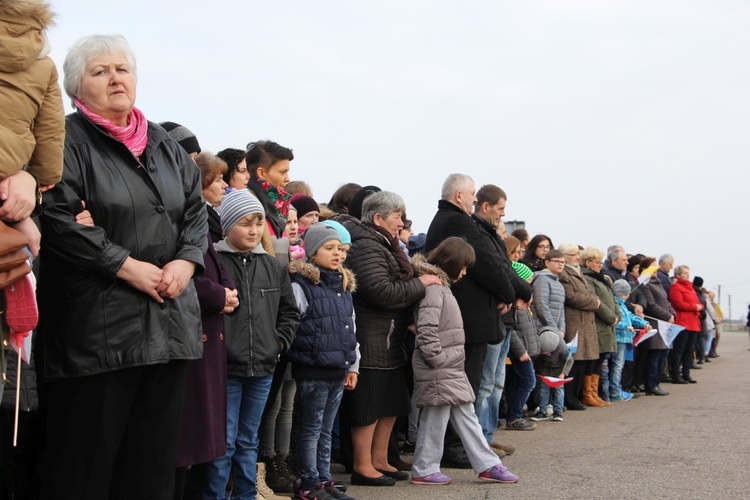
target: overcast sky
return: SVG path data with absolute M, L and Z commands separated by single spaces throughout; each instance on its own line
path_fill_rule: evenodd
M 434 214 L 443 179 L 451 172 L 469 173 L 478 184 L 495 183 L 508 192 L 507 220 L 524 220 L 531 234 L 548 233 L 555 245 L 567 241 L 603 249 L 612 244 L 656 257 L 667 251 L 704 278 L 709 289 L 722 285 L 722 306 L 726 314 L 731 293 L 733 317 L 745 316 L 750 295 L 750 272 L 741 257 L 750 242 L 746 193 L 750 179 L 750 3 L 744 0 L 602 1 L 378 1 L 316 2 L 192 1 L 170 2 L 65 0 L 51 3 L 59 15 L 57 26 L 49 34 L 58 68 L 75 39 L 91 33 L 122 33 L 132 45 L 138 64 L 138 106 L 151 121 L 177 121 L 195 132 L 204 150 L 215 151 L 265 138 L 294 149 L 291 178 L 310 183 L 319 202 L 326 202 L 338 186 L 347 182 L 376 185 L 403 195 L 416 232 L 425 231 Z

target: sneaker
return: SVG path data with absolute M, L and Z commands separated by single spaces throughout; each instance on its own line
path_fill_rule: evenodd
M 506 430 L 533 430 L 536 428 L 536 424 L 527 422 L 524 418 L 520 418 L 512 421 L 506 421 Z
M 336 500 L 336 498 L 320 485 L 316 489 L 307 491 L 300 491 L 298 494 L 300 500 Z
M 616 394 L 612 394 L 610 398 L 611 400 L 612 401 L 629 401 L 633 398 L 633 394 L 626 391 L 621 391 L 620 393 Z
M 551 419 L 553 421 L 561 422 L 563 421 L 563 417 L 562 413 L 553 412 Z
M 548 404 L 547 407 L 546 412 L 548 416 L 551 416 L 553 413 L 553 406 L 552 404 Z
M 516 475 L 510 472 L 506 467 L 501 464 L 499 464 L 479 474 L 478 478 L 483 481 L 501 483 L 515 483 L 520 479 Z
M 333 480 L 329 480 L 323 484 L 323 487 L 327 493 L 337 500 L 355 500 L 354 497 L 345 494 L 346 489 L 346 485 L 341 485 L 337 486 Z M 343 488 L 340 487 L 343 486 Z
M 549 416 L 548 418 L 547 412 L 540 409 L 539 409 L 529 418 L 533 421 L 539 421 L 548 420 Z
M 412 475 L 411 479 L 411 483 L 421 485 L 446 485 L 452 483 L 452 478 L 439 472 L 423 476 L 424 477 L 419 477 Z

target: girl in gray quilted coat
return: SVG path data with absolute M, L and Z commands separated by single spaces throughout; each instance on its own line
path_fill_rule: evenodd
M 443 442 L 446 426 L 450 421 L 463 443 L 473 468 L 483 482 L 514 483 L 519 479 L 507 469 L 488 445 L 474 411 L 475 396 L 464 370 L 465 355 L 463 322 L 460 309 L 449 288 L 451 282 L 458 281 L 475 261 L 474 249 L 461 238 L 451 236 L 431 252 L 426 261 L 420 256 L 415 256 L 412 262 L 416 275 L 433 274 L 441 279 L 443 285 L 427 287 L 425 296 L 416 308 L 416 348 L 412 360 L 415 382 L 415 400 L 421 411 L 411 479 L 411 483 L 433 485 L 448 484 L 453 480 L 440 472 L 439 466 L 443 451 Z

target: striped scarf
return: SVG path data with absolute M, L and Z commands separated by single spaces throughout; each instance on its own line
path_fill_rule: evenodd
M 141 111 L 134 107 L 129 114 L 127 126 L 122 127 L 118 126 L 90 110 L 81 100 L 75 98 L 74 103 L 79 110 L 93 123 L 100 126 L 115 139 L 123 143 L 137 159 L 142 154 L 146 147 L 148 138 L 147 133 L 148 126 L 146 118 Z

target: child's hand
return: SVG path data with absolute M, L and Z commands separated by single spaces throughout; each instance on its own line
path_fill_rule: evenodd
M 358 373 L 354 372 L 348 372 L 345 379 L 344 388 L 346 390 L 352 390 L 356 387 L 358 378 Z
M 232 290 L 225 287 L 225 306 L 221 313 L 227 314 L 233 312 L 235 308 L 239 305 L 238 294 L 237 290 Z
M 39 252 L 41 235 L 38 228 L 31 218 L 26 218 L 14 225 L 13 228 L 21 233 L 29 239 L 29 249 L 34 257 L 35 259 Z

